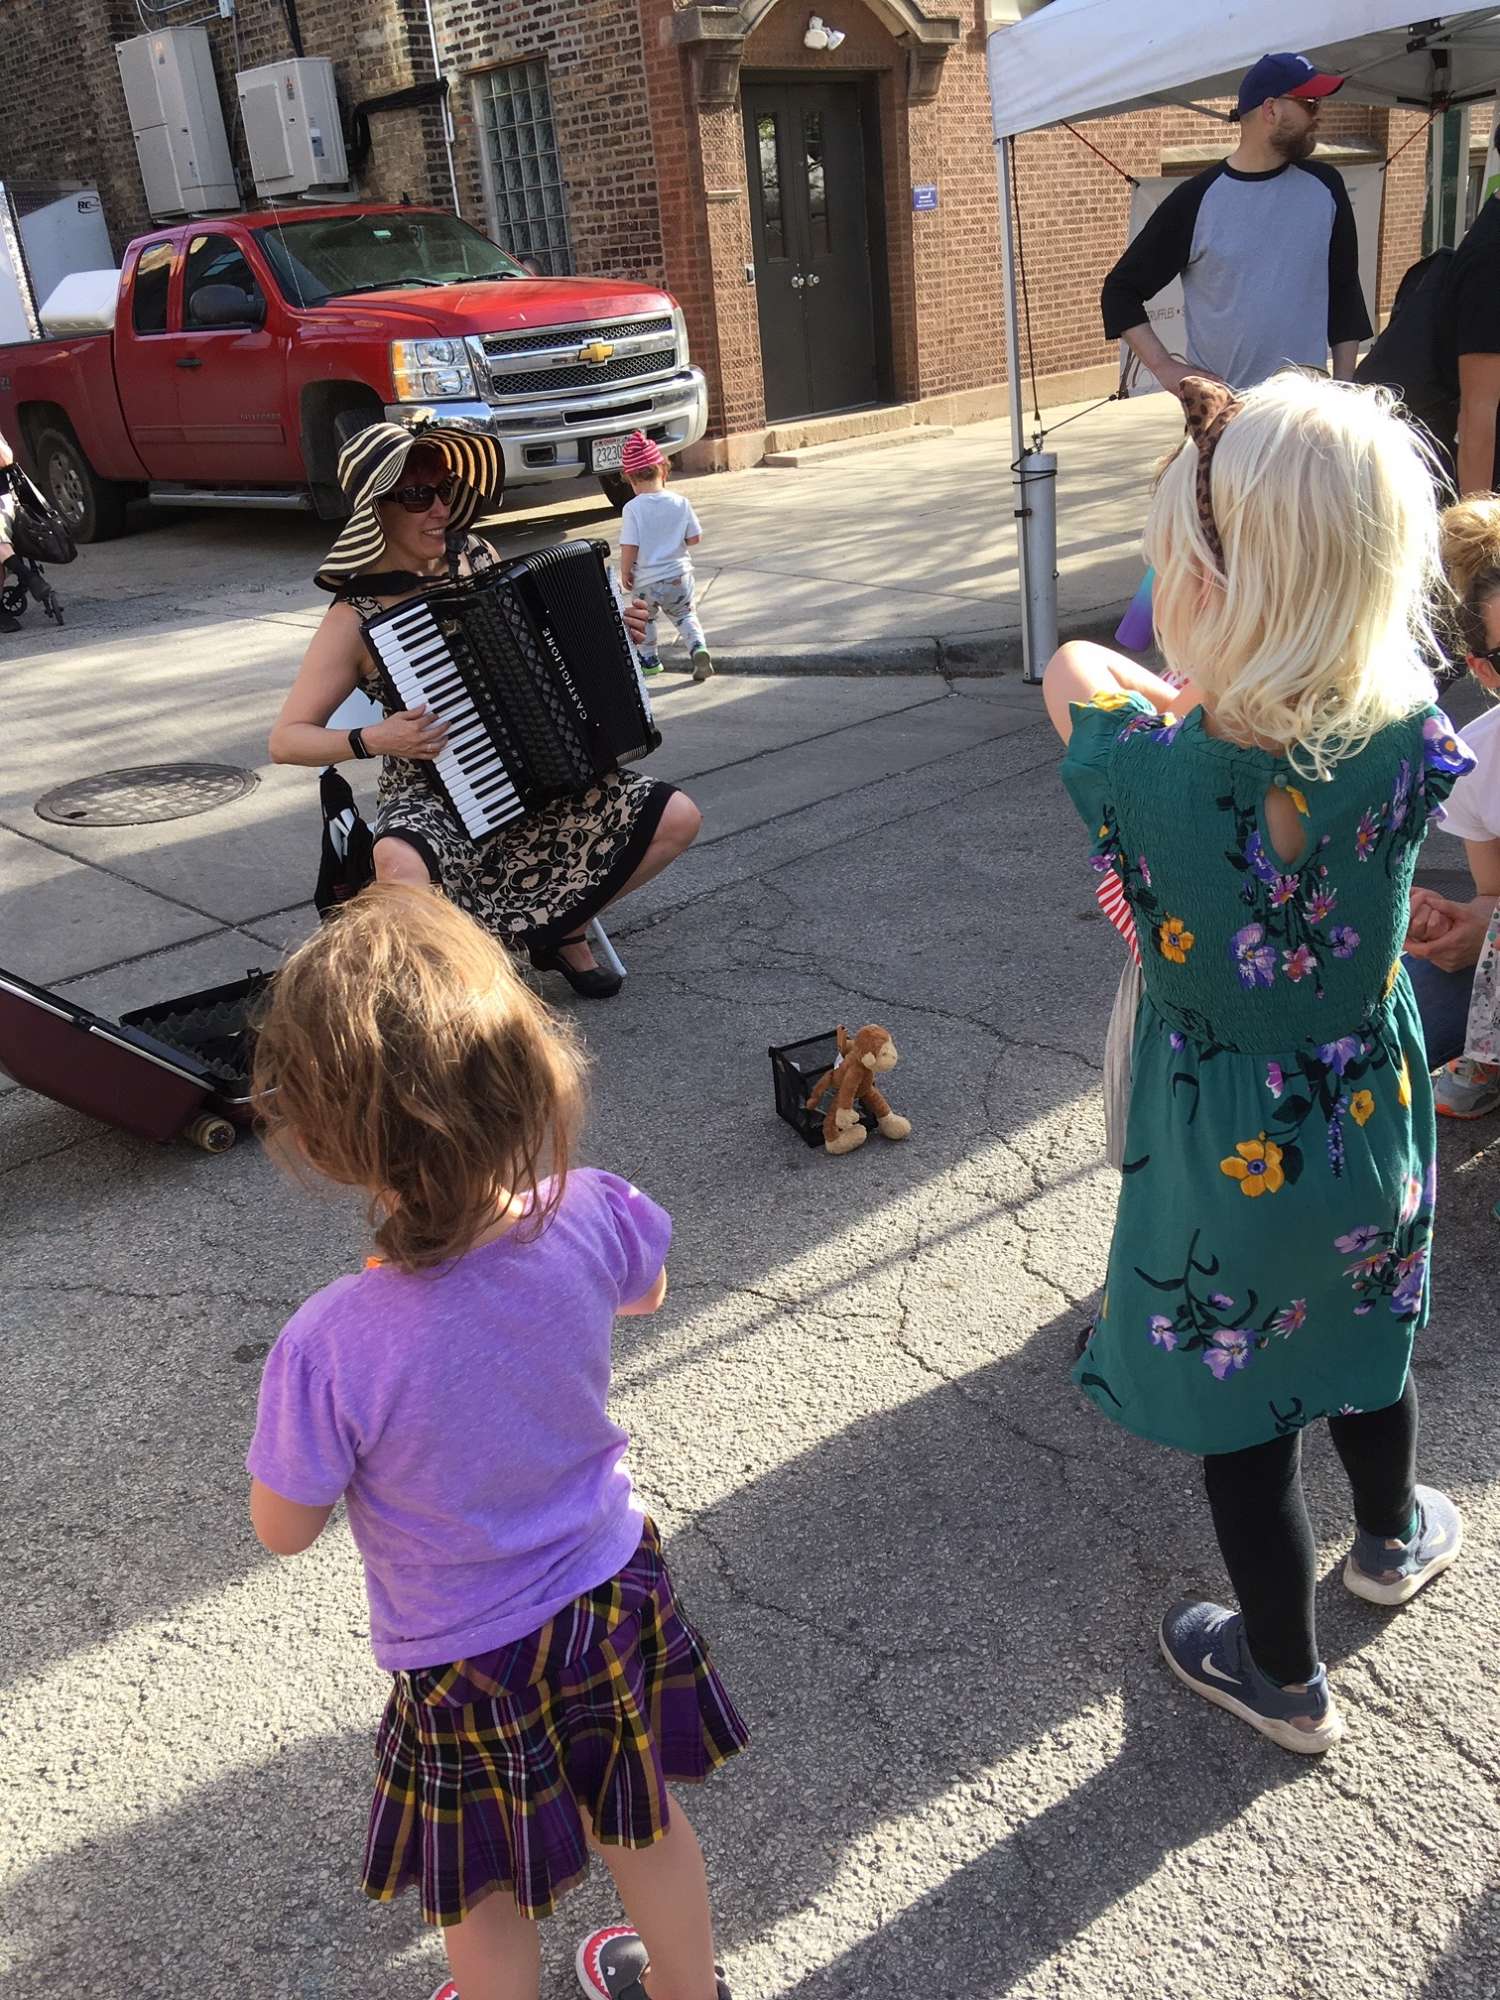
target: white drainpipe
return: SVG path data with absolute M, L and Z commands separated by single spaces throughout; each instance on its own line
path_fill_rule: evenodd
M 456 172 L 454 146 L 455 130 L 449 103 L 445 96 L 441 105 L 444 128 L 444 136 L 454 213 L 461 214 L 461 207 Z M 443 73 L 433 14 L 432 0 L 424 0 L 431 52 L 436 76 L 441 79 Z

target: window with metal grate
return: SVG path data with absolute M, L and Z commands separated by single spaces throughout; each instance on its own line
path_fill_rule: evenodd
M 532 262 L 543 275 L 565 275 L 573 270 L 568 237 L 565 196 L 544 60 L 530 60 L 490 70 L 474 79 L 473 88 L 498 241 L 517 259 Z

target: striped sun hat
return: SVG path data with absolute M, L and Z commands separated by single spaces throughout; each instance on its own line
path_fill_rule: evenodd
M 449 527 L 456 533 L 467 529 L 479 514 L 499 507 L 504 485 L 504 463 L 500 446 L 491 435 L 440 423 L 427 415 L 409 427 L 381 421 L 358 432 L 340 451 L 338 480 L 351 505 L 350 516 L 314 578 L 320 586 L 334 592 L 355 576 L 378 569 L 386 545 L 377 503 L 400 485 L 411 450 L 419 446 L 435 451 L 460 484 L 450 510 Z

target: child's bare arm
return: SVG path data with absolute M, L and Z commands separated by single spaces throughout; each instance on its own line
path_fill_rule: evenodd
M 1071 641 L 1062 646 L 1049 663 L 1044 678 L 1044 697 L 1050 719 L 1065 744 L 1072 734 L 1071 704 L 1090 702 L 1098 693 L 1139 693 L 1161 711 L 1181 715 L 1201 704 L 1201 697 L 1192 687 L 1177 688 L 1121 654 L 1088 641 Z
M 291 1556 L 304 1551 L 316 1541 L 333 1512 L 333 1506 L 311 1506 L 289 1500 L 252 1477 L 250 1500 L 250 1518 L 258 1538 L 267 1550 L 280 1556 Z
M 701 533 L 686 536 L 684 539 L 685 545 L 690 547 L 698 545 L 702 538 Z
M 619 550 L 620 557 L 621 579 L 623 587 L 628 590 L 633 586 L 635 567 L 638 557 L 639 545 L 622 543 Z
M 659 1310 L 667 1294 L 667 1272 L 664 1264 L 653 1286 L 645 1293 L 635 1300 L 621 1305 L 618 1309 L 619 1316 L 645 1316 Z

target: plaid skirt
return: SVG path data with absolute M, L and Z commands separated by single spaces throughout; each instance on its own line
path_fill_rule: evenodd
M 397 1673 L 377 1739 L 377 1775 L 361 1878 L 366 1895 L 388 1901 L 416 1882 L 424 1921 L 443 1926 L 459 1923 L 492 1889 L 507 1888 L 527 1917 L 544 1918 L 589 1868 L 586 1824 L 600 1843 L 644 1848 L 664 1836 L 670 1820 L 666 1781 L 700 1781 L 748 1743 L 748 1733 L 714 1670 L 703 1640 L 678 1610 L 655 1526 L 648 1520 L 635 1556 L 615 1577 L 574 1601 L 538 1631 L 494 1651 L 442 1666 Z

